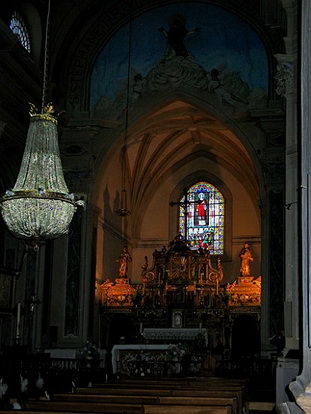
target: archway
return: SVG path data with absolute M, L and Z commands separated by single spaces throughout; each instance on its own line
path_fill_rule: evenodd
M 151 257 L 153 250 L 167 245 L 178 232 L 177 214 L 170 206 L 170 200 L 180 198 L 185 187 L 198 179 L 208 180 L 222 190 L 228 203 L 231 197 L 227 239 L 230 246 L 226 253 L 226 270 L 230 268 L 229 280 L 235 279 L 238 275 L 239 262 L 238 253 L 246 239 L 251 244 L 256 260 L 254 264 L 255 274 L 260 275 L 261 249 L 261 220 L 258 206 L 259 192 L 258 180 L 254 161 L 238 137 L 220 117 L 216 117 L 206 105 L 199 106 L 195 98 L 168 100 L 166 93 L 162 98 L 161 104 L 147 106 L 145 102 L 139 106 L 127 132 L 126 153 L 126 160 L 122 166 L 120 154 L 124 154 L 123 134 L 115 132 L 114 144 L 98 170 L 96 190 L 97 199 L 95 203 L 102 214 L 100 220 L 107 224 L 98 236 L 100 248 L 97 252 L 97 275 L 103 277 L 115 277 L 117 268 L 112 258 L 118 256 L 125 241 L 130 245 L 133 258 L 131 273 L 132 281 L 138 281 L 145 256 Z M 115 214 L 121 195 L 121 169 L 126 167 L 126 184 L 128 208 L 131 212 L 130 216 L 120 218 Z M 108 259 L 105 255 L 105 245 Z

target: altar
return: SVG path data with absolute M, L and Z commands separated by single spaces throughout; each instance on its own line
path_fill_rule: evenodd
M 125 268 L 120 265 L 119 276 L 115 281 L 109 278 L 98 287 L 101 297 L 101 342 L 108 344 L 108 353 L 112 355 L 112 370 L 114 375 L 137 376 L 202 375 L 202 370 L 209 371 L 212 364 L 208 354 L 219 361 L 239 349 L 240 333 L 245 332 L 243 340 L 250 344 L 246 347 L 247 355 L 257 353 L 259 338 L 258 328 L 260 317 L 261 293 L 261 277 L 251 276 L 249 266 L 251 254 L 247 243 L 240 252 L 241 262 L 240 276 L 231 283 L 223 281 L 224 276 L 220 257 L 212 257 L 208 249 L 191 249 L 184 241 L 179 239 L 166 248 L 154 251 L 150 266 L 147 256 L 141 270 L 141 283 L 133 284 L 126 274 L 128 255 L 126 248 L 121 255 L 125 262 Z M 255 333 L 249 337 L 248 332 Z
M 139 354 L 141 357 L 144 353 L 157 354 L 164 359 L 165 351 L 169 350 L 172 345 L 160 344 L 156 345 L 152 344 L 117 344 L 112 349 L 112 366 L 113 374 L 117 374 L 120 371 L 127 371 L 126 367 L 121 368 L 121 365 L 124 365 L 129 362 L 133 360 L 133 357 Z M 127 357 L 129 353 L 133 354 L 131 357 Z M 128 352 L 132 350 L 133 352 Z
M 112 371 L 115 376 L 130 377 L 153 377 L 187 375 L 199 375 L 206 366 L 206 362 L 209 357 L 208 353 L 192 353 L 190 349 L 185 342 L 179 343 L 175 344 L 119 344 L 114 346 L 112 350 Z

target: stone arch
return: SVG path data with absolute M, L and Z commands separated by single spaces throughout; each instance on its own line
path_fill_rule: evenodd
M 239 152 L 240 162 L 247 163 L 242 166 L 249 170 L 248 177 L 240 177 L 248 185 L 248 189 L 254 194 L 254 203 L 258 202 L 259 198 L 263 196 L 265 183 L 254 140 L 254 136 L 264 136 L 256 124 L 251 128 L 244 128 L 244 119 L 232 118 L 222 110 L 221 106 L 217 105 L 209 94 L 173 90 L 147 96 L 129 115 L 128 129 L 124 131 L 124 122 L 116 121 L 116 127 L 105 129 L 101 134 L 106 146 L 98 147 L 97 160 L 94 173 L 95 179 L 91 197 L 97 205 L 96 195 L 100 194 L 100 183 L 105 172 L 112 155 L 124 145 L 124 134 L 126 134 L 126 145 L 130 147 L 143 139 L 150 140 L 161 131 L 167 133 L 167 137 L 171 140 L 178 138 L 183 131 L 195 132 L 201 128 L 205 134 L 208 133 L 209 138 L 214 144 L 218 142 L 224 148 L 227 143 L 232 145 L 229 150 Z M 209 147 L 206 143 L 202 143 L 186 154 L 187 158 L 192 159 L 196 158 L 199 153 L 206 155 L 209 151 Z M 190 118 L 194 115 L 200 117 L 199 121 L 201 125 L 197 126 L 192 123 Z M 210 152 L 209 157 L 216 160 L 217 154 Z M 167 174 L 161 175 L 161 180 L 165 180 Z M 164 121 L 172 121 L 166 125 Z M 223 161 L 228 163 L 228 158 Z M 166 173 L 172 173 L 171 169 Z M 176 167 L 180 166 L 178 161 Z M 175 116 L 176 110 L 178 114 Z
M 96 171 L 96 182 L 94 186 L 94 204 L 102 211 L 101 218 L 109 234 L 109 252 L 112 245 L 111 239 L 128 241 L 139 257 L 144 257 L 145 250 L 158 248 L 168 243 L 173 233 L 169 203 L 175 195 L 174 191 L 186 182 L 200 176 L 211 179 L 215 184 L 222 185 L 223 190 L 226 186 L 225 181 L 229 180 L 227 195 L 228 200 L 232 200 L 230 185 L 241 196 L 234 199 L 236 209 L 241 207 L 245 222 L 239 225 L 236 220 L 229 224 L 229 240 L 233 234 L 231 245 L 226 250 L 226 260 L 231 261 L 237 250 L 241 248 L 239 238 L 249 237 L 257 240 L 259 263 L 260 259 L 261 218 L 258 203 L 261 193 L 259 174 L 255 165 L 256 153 L 253 147 L 251 155 L 240 138 L 247 140 L 247 135 L 237 122 L 234 128 L 240 132 L 238 136 L 226 125 L 234 125 L 233 120 L 225 117 L 224 121 L 212 112 L 208 103 L 201 101 L 201 107 L 192 103 L 201 100 L 192 96 L 182 100 L 165 95 L 151 107 L 144 105 L 136 110 L 134 117 L 130 118 L 127 140 L 127 161 L 126 159 L 128 204 L 131 215 L 125 218 L 123 223 L 115 213 L 121 194 L 121 166 L 120 156 L 123 146 L 124 134 L 122 128 L 114 130 L 106 139 L 106 143 L 110 142 L 110 148 L 105 157 L 99 156 L 100 162 Z M 159 212 L 163 221 L 151 238 L 146 235 Z M 188 114 L 196 113 L 197 126 L 189 123 Z M 249 235 L 247 226 L 255 226 Z M 139 272 L 139 264 L 133 272 Z M 137 263 L 134 252 L 133 262 Z
M 58 67 L 59 62 L 61 62 L 61 66 L 66 68 L 66 72 L 61 74 L 57 72 L 54 73 L 54 81 L 60 84 L 60 89 L 66 91 L 66 96 L 67 102 L 60 103 L 72 112 L 84 112 L 89 110 L 89 83 L 90 75 L 94 62 L 103 46 L 120 27 L 128 22 L 129 15 L 135 18 L 153 9 L 168 4 L 164 0 L 155 2 L 134 2 L 132 13 L 129 13 L 129 2 L 125 0 L 120 2 L 115 3 L 103 11 L 102 15 L 85 16 L 85 8 L 83 11 L 83 16 L 77 16 L 80 10 L 75 11 L 72 18 L 76 19 L 75 24 L 67 20 L 67 27 L 61 28 L 63 37 L 67 38 L 68 46 L 66 48 L 66 40 L 60 45 L 63 47 L 56 52 L 51 59 L 51 67 Z M 221 5 L 223 9 L 237 15 L 246 21 L 260 37 L 264 43 L 269 57 L 270 75 L 275 71 L 276 63 L 273 56 L 277 53 L 282 53 L 284 49 L 283 30 L 273 30 L 263 24 L 261 28 L 254 20 L 254 16 L 256 13 L 260 14 L 260 8 L 250 8 L 241 2 L 238 8 L 229 4 Z M 80 19 L 87 20 L 89 24 L 83 33 L 80 32 Z M 270 85 L 269 95 L 273 98 L 274 94 L 272 85 Z M 71 34 L 73 32 L 77 33 L 73 41 Z M 284 14 L 278 13 L 283 18 Z M 281 28 L 283 22 L 279 22 Z

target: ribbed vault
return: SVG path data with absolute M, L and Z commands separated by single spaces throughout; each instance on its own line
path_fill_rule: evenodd
M 125 171 L 128 207 L 131 211 L 132 236 L 139 239 L 143 218 L 153 197 L 162 190 L 163 186 L 171 180 L 174 188 L 177 182 L 183 181 L 188 175 L 201 177 L 203 170 L 205 177 L 217 177 L 219 182 L 226 182 L 228 176 L 234 177 L 244 188 L 252 201 L 255 211 L 259 194 L 256 172 L 250 155 L 240 140 L 223 122 L 210 112 L 182 100 L 177 100 L 166 105 L 147 116 L 143 117 L 133 124 L 127 132 L 125 140 L 123 136 L 114 147 L 114 152 L 120 154 L 125 150 L 125 156 L 122 160 Z M 108 178 L 115 174 L 115 160 L 111 153 L 108 160 L 103 161 L 104 170 L 101 174 L 102 180 L 102 190 L 96 193 L 102 194 L 107 183 Z M 121 183 L 114 182 L 114 189 L 111 185 L 110 193 L 115 191 L 115 196 L 110 198 L 112 202 L 120 193 Z M 154 211 L 154 216 L 160 213 Z

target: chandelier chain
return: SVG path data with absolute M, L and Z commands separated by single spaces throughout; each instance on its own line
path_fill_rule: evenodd
M 50 15 L 51 1 L 49 0 L 48 2 L 48 6 L 46 24 L 45 34 L 44 53 L 44 62 L 43 75 L 43 79 L 42 98 L 41 111 L 43 114 L 44 107 L 45 107 L 47 91 L 47 77 L 48 57 L 48 53 L 49 35 Z

